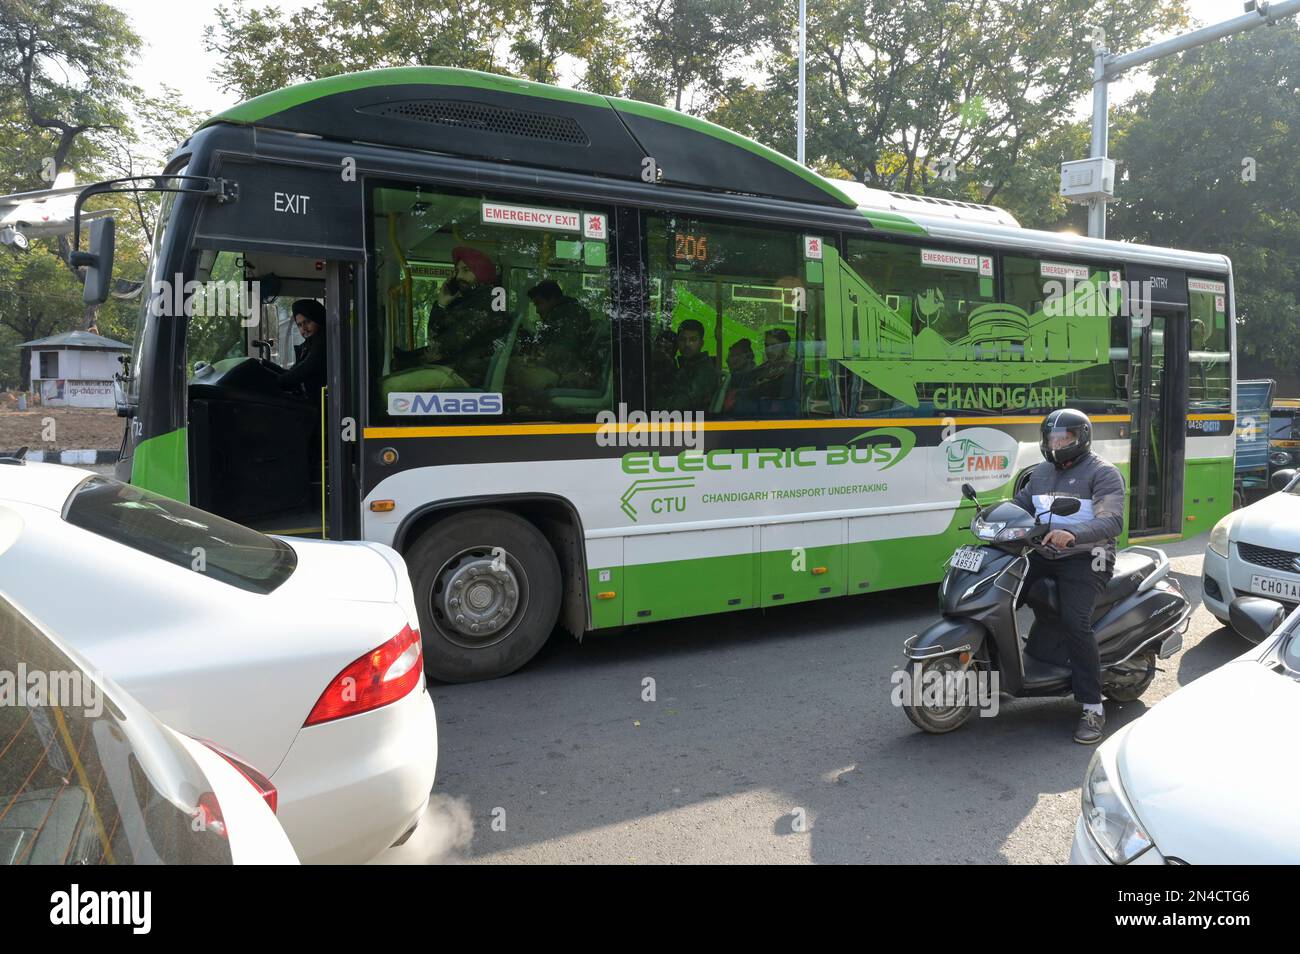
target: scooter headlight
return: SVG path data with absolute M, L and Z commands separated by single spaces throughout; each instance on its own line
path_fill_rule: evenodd
M 1005 542 L 1022 539 L 1027 536 L 1029 532 L 1029 528 L 1023 527 L 1005 527 L 999 531 L 996 537 L 996 542 Z
M 985 520 L 981 517 L 976 517 L 972 523 L 972 530 L 976 537 L 983 540 L 992 540 L 996 539 L 1005 526 L 1005 522 L 990 522 Z
M 1093 755 L 1087 771 L 1081 797 L 1083 818 L 1088 831 L 1113 864 L 1126 864 L 1153 846 L 1139 821 L 1130 809 L 1119 783 L 1117 766 L 1106 766 L 1100 750 Z

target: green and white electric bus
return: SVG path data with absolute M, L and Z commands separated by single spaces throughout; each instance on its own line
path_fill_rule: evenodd
M 119 469 L 123 478 L 265 531 L 381 541 L 402 551 L 413 577 L 430 673 L 452 681 L 504 675 L 529 660 L 559 623 L 573 634 L 674 618 L 858 594 L 936 581 L 972 515 L 958 488 L 969 481 L 986 496 L 1006 495 L 1039 459 L 1037 423 L 1051 407 L 1076 406 L 1093 415 L 1096 449 L 1122 469 L 1130 487 L 1129 535 L 1176 537 L 1206 531 L 1231 508 L 1233 478 L 1233 283 L 1226 257 L 1027 230 L 997 207 L 876 191 L 824 178 L 728 130 L 660 107 L 451 68 L 401 68 L 330 77 L 260 96 L 209 120 L 173 154 L 162 178 L 97 186 L 165 190 L 142 313 L 118 408 L 130 420 Z M 311 395 L 284 390 L 279 379 L 296 354 L 289 303 L 305 297 L 324 304 L 327 387 Z M 248 312 L 210 307 L 222 281 L 247 292 Z

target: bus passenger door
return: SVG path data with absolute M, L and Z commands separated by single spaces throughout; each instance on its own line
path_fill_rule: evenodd
M 1158 304 L 1152 308 L 1149 323 L 1132 328 L 1130 402 L 1132 418 L 1130 469 L 1129 531 L 1131 537 L 1180 533 L 1184 463 L 1186 372 L 1186 312 L 1163 308 Z
M 326 400 L 322 402 L 323 425 L 322 486 L 321 512 L 323 538 L 339 540 L 356 539 L 360 537 L 360 453 L 360 420 L 358 390 L 358 363 L 361 352 L 359 323 L 352 264 L 345 262 L 325 262 L 326 280 L 326 339 L 329 358 Z

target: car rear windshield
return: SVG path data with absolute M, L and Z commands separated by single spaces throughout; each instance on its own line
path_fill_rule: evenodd
M 177 566 L 202 573 L 218 581 L 256 594 L 269 594 L 289 578 L 296 566 L 296 553 L 287 544 L 230 521 L 166 497 L 104 477 L 91 477 L 81 483 L 68 499 L 63 518 L 71 524 Z
M 198 798 L 209 786 L 201 770 L 184 748 L 144 714 L 129 717 L 95 674 L 85 670 L 42 632 L 24 613 L 0 592 L 0 673 L 23 673 L 9 702 L 0 707 L 0 864 L 231 864 L 229 841 L 211 828 L 196 824 L 201 819 Z

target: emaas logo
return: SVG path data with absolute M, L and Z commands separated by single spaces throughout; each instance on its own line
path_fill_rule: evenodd
M 486 414 L 499 415 L 503 410 L 502 394 L 497 392 L 395 392 L 388 397 L 388 414 L 395 416 L 480 415 Z

